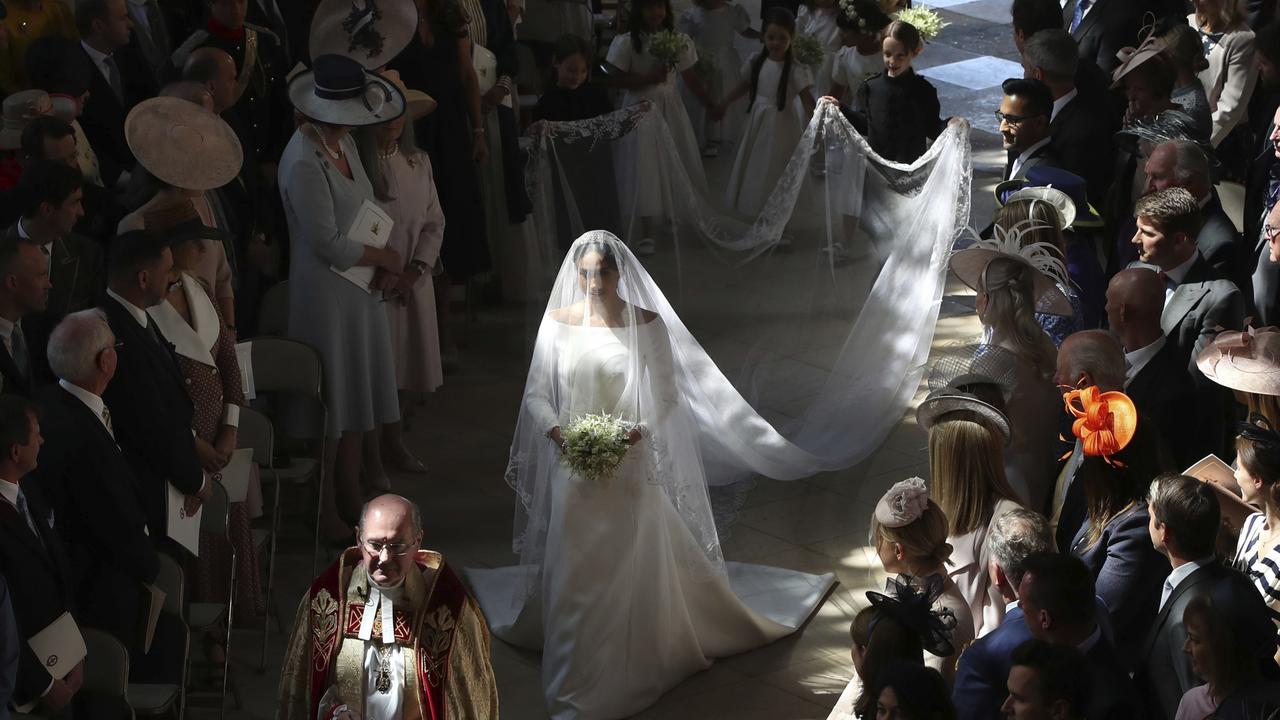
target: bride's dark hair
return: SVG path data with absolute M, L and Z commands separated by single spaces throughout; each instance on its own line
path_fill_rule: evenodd
M 620 262 L 616 253 L 609 243 L 599 240 L 591 240 L 582 242 L 573 249 L 573 259 L 575 266 L 590 252 L 598 252 L 606 266 L 616 271 L 620 271 Z

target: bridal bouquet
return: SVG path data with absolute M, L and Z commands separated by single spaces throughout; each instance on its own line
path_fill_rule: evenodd
M 670 70 L 675 68 L 688 48 L 686 38 L 683 34 L 670 30 L 665 30 L 648 36 L 648 54 L 663 64 L 664 68 Z
M 905 22 L 915 27 L 919 32 L 923 40 L 927 42 L 937 37 L 943 28 L 948 25 L 935 10 L 926 6 L 917 6 L 903 9 L 896 15 L 895 19 Z
M 813 35 L 806 33 L 798 33 L 792 41 L 791 49 L 793 57 L 797 62 L 810 67 L 816 67 L 822 64 L 824 57 L 824 50 L 819 40 Z
M 562 432 L 563 450 L 564 459 L 573 473 L 589 481 L 603 481 L 611 478 L 630 447 L 629 434 L 635 426 L 609 414 L 585 414 L 573 419 Z

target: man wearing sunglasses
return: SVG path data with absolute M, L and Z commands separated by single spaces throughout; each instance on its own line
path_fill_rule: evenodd
M 1004 95 L 1000 108 L 996 113 L 1003 145 L 1008 155 L 1003 180 L 1024 179 L 1028 170 L 1039 165 L 1057 167 L 1061 165 L 1050 144 L 1050 115 L 1053 103 L 1050 91 L 1043 82 L 1033 79 L 1012 78 L 1004 81 L 1002 88 Z
M 479 608 L 440 554 L 420 548 L 422 533 L 419 510 L 409 499 L 387 493 L 366 502 L 357 531 L 358 547 L 348 549 L 315 581 L 301 603 L 282 671 L 277 719 L 286 720 L 355 720 L 374 718 L 420 717 L 425 720 L 498 718 L 496 687 L 490 663 L 488 627 Z

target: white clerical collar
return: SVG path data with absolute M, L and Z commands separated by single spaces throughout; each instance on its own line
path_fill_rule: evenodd
M 58 385 L 67 392 L 79 400 L 94 413 L 101 423 L 102 421 L 102 415 L 105 408 L 105 404 L 101 397 L 79 386 L 64 379 L 59 379 Z M 103 424 L 105 428 L 105 422 Z
M 369 577 L 369 593 L 365 606 L 358 635 L 359 640 L 371 641 L 375 619 L 381 617 L 381 633 L 380 642 L 384 645 L 395 645 L 394 601 L 403 597 L 404 591 L 404 579 L 392 586 L 381 588 Z
M 1199 251 L 1195 250 L 1187 259 L 1177 266 L 1165 272 L 1166 277 L 1177 285 L 1181 285 L 1192 267 L 1195 263 L 1199 256 Z
M 1078 95 L 1078 89 L 1074 88 L 1053 102 L 1050 119 L 1051 123 L 1055 119 L 1061 110 Z
M 1133 379 L 1166 344 L 1166 337 L 1161 335 L 1153 342 L 1144 347 L 1125 353 L 1126 368 L 1125 387 L 1129 384 Z
M 139 308 L 113 291 L 109 287 L 106 292 L 108 296 L 115 300 L 126 309 L 139 325 L 145 329 L 149 324 L 148 316 L 144 309 Z
M 18 494 L 20 489 L 18 484 L 0 478 L 0 496 L 13 507 L 17 509 L 17 504 Z

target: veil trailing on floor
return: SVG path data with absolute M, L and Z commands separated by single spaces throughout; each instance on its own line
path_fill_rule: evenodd
M 914 164 L 902 165 L 879 158 L 832 104 L 821 103 L 765 207 L 753 219 L 725 211 L 692 185 L 660 116 L 641 104 L 588 121 L 537 124 L 529 130 L 535 141 L 527 176 L 539 242 L 530 253 L 530 286 L 548 289 L 545 312 L 537 317 L 538 337 L 507 478 L 518 491 L 516 546 L 524 564 L 541 564 L 536 538 L 547 514 L 536 507 L 538 493 L 529 486 L 532 454 L 556 449 L 529 415 L 529 394 L 536 373 L 547 374 L 547 318 L 581 299 L 570 241 L 593 230 L 607 230 L 630 243 L 642 232 L 657 239 L 657 254 L 640 262 L 626 250 L 619 289 L 628 302 L 656 314 L 665 335 L 680 405 L 690 420 L 689 439 L 708 486 L 725 486 L 758 476 L 787 481 L 848 467 L 866 458 L 899 421 L 917 389 L 930 350 L 952 244 L 968 222 L 971 172 L 967 124 L 954 122 Z M 715 529 L 680 508 L 709 557 L 720 563 Z M 645 178 L 628 171 L 644 153 Z

